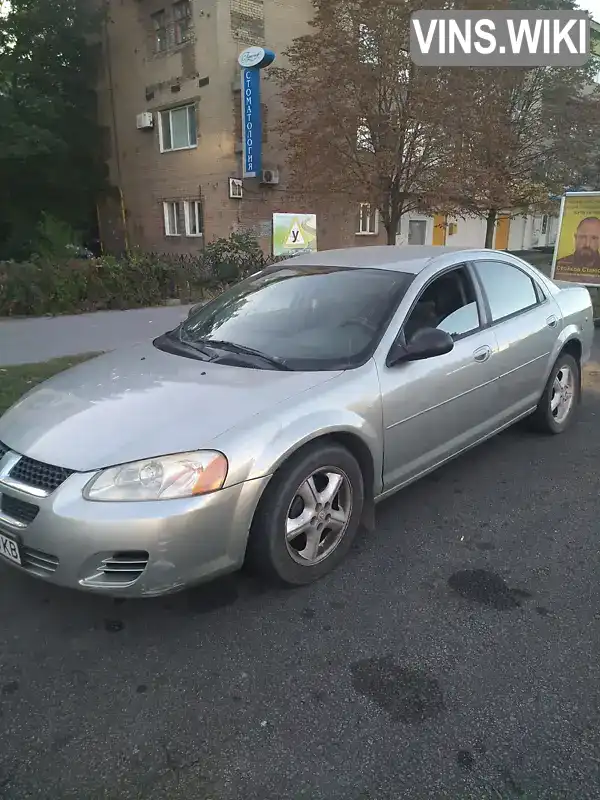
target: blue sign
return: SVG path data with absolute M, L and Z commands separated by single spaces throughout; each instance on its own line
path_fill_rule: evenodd
M 257 177 L 261 173 L 262 151 L 262 127 L 260 93 L 260 67 L 254 67 L 241 69 L 242 104 L 243 165 L 243 177 Z
M 256 177 L 260 175 L 262 167 L 262 126 L 260 92 L 260 70 L 270 65 L 275 60 L 275 52 L 264 48 L 255 46 L 246 49 L 237 57 L 241 68 L 242 110 L 243 157 L 243 177 Z

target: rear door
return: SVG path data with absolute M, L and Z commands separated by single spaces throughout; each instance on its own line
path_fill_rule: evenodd
M 498 340 L 499 350 L 496 360 L 500 382 L 499 387 L 504 404 L 506 420 L 517 417 L 536 406 L 543 391 L 555 341 L 562 326 L 562 316 L 559 306 L 536 279 L 524 269 L 500 259 L 491 258 L 474 262 L 474 267 L 482 288 L 488 321 Z

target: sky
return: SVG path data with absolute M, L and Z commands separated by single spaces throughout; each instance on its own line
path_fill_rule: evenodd
M 586 10 L 590 12 L 595 21 L 600 22 L 600 0 L 577 0 L 578 4 L 581 9 Z

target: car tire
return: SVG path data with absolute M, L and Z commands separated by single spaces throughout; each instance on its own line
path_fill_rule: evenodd
M 303 448 L 280 467 L 271 480 L 260 502 L 251 527 L 246 556 L 246 563 L 252 571 L 273 582 L 290 586 L 299 586 L 312 583 L 335 569 L 348 553 L 360 525 L 364 500 L 364 482 L 359 463 L 347 449 L 337 444 L 316 442 Z
M 573 356 L 568 353 L 563 353 L 558 358 L 553 368 L 540 401 L 531 419 L 532 427 L 539 432 L 556 435 L 565 431 L 574 419 L 576 409 L 580 401 L 581 393 L 581 370 L 580 366 Z M 558 392 L 562 392 L 562 399 L 558 399 Z

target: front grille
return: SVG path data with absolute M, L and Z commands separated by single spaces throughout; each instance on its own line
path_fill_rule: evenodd
M 42 575 L 54 573 L 59 566 L 59 560 L 56 556 L 42 552 L 31 548 L 21 547 L 21 556 L 22 566 L 30 572 L 37 573 Z
M 31 523 L 36 517 L 39 511 L 38 506 L 21 500 L 11 496 L 4 494 L 0 498 L 0 510 L 9 517 L 17 521 L 27 525 Z
M 0 461 L 9 450 L 9 448 L 1 442 L 0 443 Z
M 9 477 L 24 484 L 44 491 L 50 493 L 57 489 L 74 471 L 65 468 L 49 465 L 35 460 L 25 456 L 23 456 L 11 470 Z
M 99 567 L 99 571 L 106 576 L 106 581 L 112 583 L 130 583 L 138 579 L 146 568 L 149 558 L 148 552 L 144 551 L 126 551 L 114 553 L 111 557 L 104 559 Z

